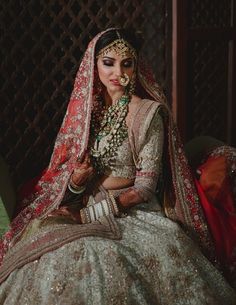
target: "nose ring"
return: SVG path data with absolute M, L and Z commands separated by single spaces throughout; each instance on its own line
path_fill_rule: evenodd
M 123 75 L 118 78 L 120 79 L 118 79 L 121 86 L 126 87 L 128 84 L 130 80 L 128 75 L 125 73 Z

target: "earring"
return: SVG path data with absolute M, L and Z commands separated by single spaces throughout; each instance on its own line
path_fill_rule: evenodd
M 129 88 L 128 89 L 129 95 L 133 95 L 135 93 L 136 85 L 136 78 L 135 74 L 133 74 L 129 84 Z

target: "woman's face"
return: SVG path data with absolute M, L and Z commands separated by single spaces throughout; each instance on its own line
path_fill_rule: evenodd
M 127 53 L 126 57 L 121 57 L 121 55 L 119 55 L 114 51 L 110 51 L 104 56 L 100 56 L 97 61 L 97 65 L 98 73 L 100 79 L 102 83 L 106 88 L 108 92 L 113 93 L 124 92 L 124 87 L 121 86 L 119 82 L 119 77 L 125 74 L 123 73 L 126 73 L 129 77 L 130 80 L 134 72 L 135 66 L 135 60 L 131 55 Z

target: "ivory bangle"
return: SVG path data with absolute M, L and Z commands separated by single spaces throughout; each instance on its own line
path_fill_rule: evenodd
M 115 199 L 112 194 L 109 194 L 108 198 L 101 201 L 93 205 L 91 205 L 85 208 L 81 209 L 80 214 L 82 223 L 89 223 L 95 221 L 101 217 L 103 216 L 107 216 L 110 214 L 119 215 L 119 210 L 116 202 Z
M 102 203 L 103 202 L 98 202 L 98 203 L 94 205 L 94 206 L 96 213 L 98 219 L 100 217 L 103 216 Z
M 84 186 L 79 187 L 81 188 L 74 188 L 69 182 L 68 187 L 68 188 L 72 193 L 77 194 L 81 194 L 85 191 L 86 187 Z
M 93 205 L 89 207 L 90 215 L 91 220 L 92 222 L 96 220 L 96 216 L 95 211 Z

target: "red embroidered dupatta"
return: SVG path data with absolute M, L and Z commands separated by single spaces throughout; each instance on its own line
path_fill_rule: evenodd
M 102 32 L 95 37 L 89 44 L 78 71 L 75 81 L 74 87 L 63 122 L 57 137 L 49 165 L 34 187 L 31 194 L 24 200 L 23 204 L 25 207 L 16 217 L 11 224 L 10 229 L 5 235 L 0 244 L 0 263 L 6 252 L 13 246 L 29 223 L 32 219 L 46 217 L 48 213 L 57 208 L 60 204 L 64 194 L 76 160 L 84 154 L 87 149 L 90 125 L 91 114 L 93 106 L 94 80 L 94 53 L 96 42 L 104 32 Z M 167 166 L 170 170 L 168 174 L 171 176 L 171 183 L 170 187 L 173 191 L 174 195 L 174 202 L 170 205 L 166 205 L 166 212 L 168 217 L 183 224 L 186 229 L 195 232 L 203 249 L 209 254 L 209 249 L 213 249 L 210 236 L 195 188 L 192 176 L 186 160 L 176 127 L 172 119 L 164 97 L 151 72 L 144 62 L 140 59 L 138 66 L 137 81 L 138 90 L 144 93 L 156 101 L 162 103 L 168 117 L 166 134 L 167 138 L 166 153 Z

